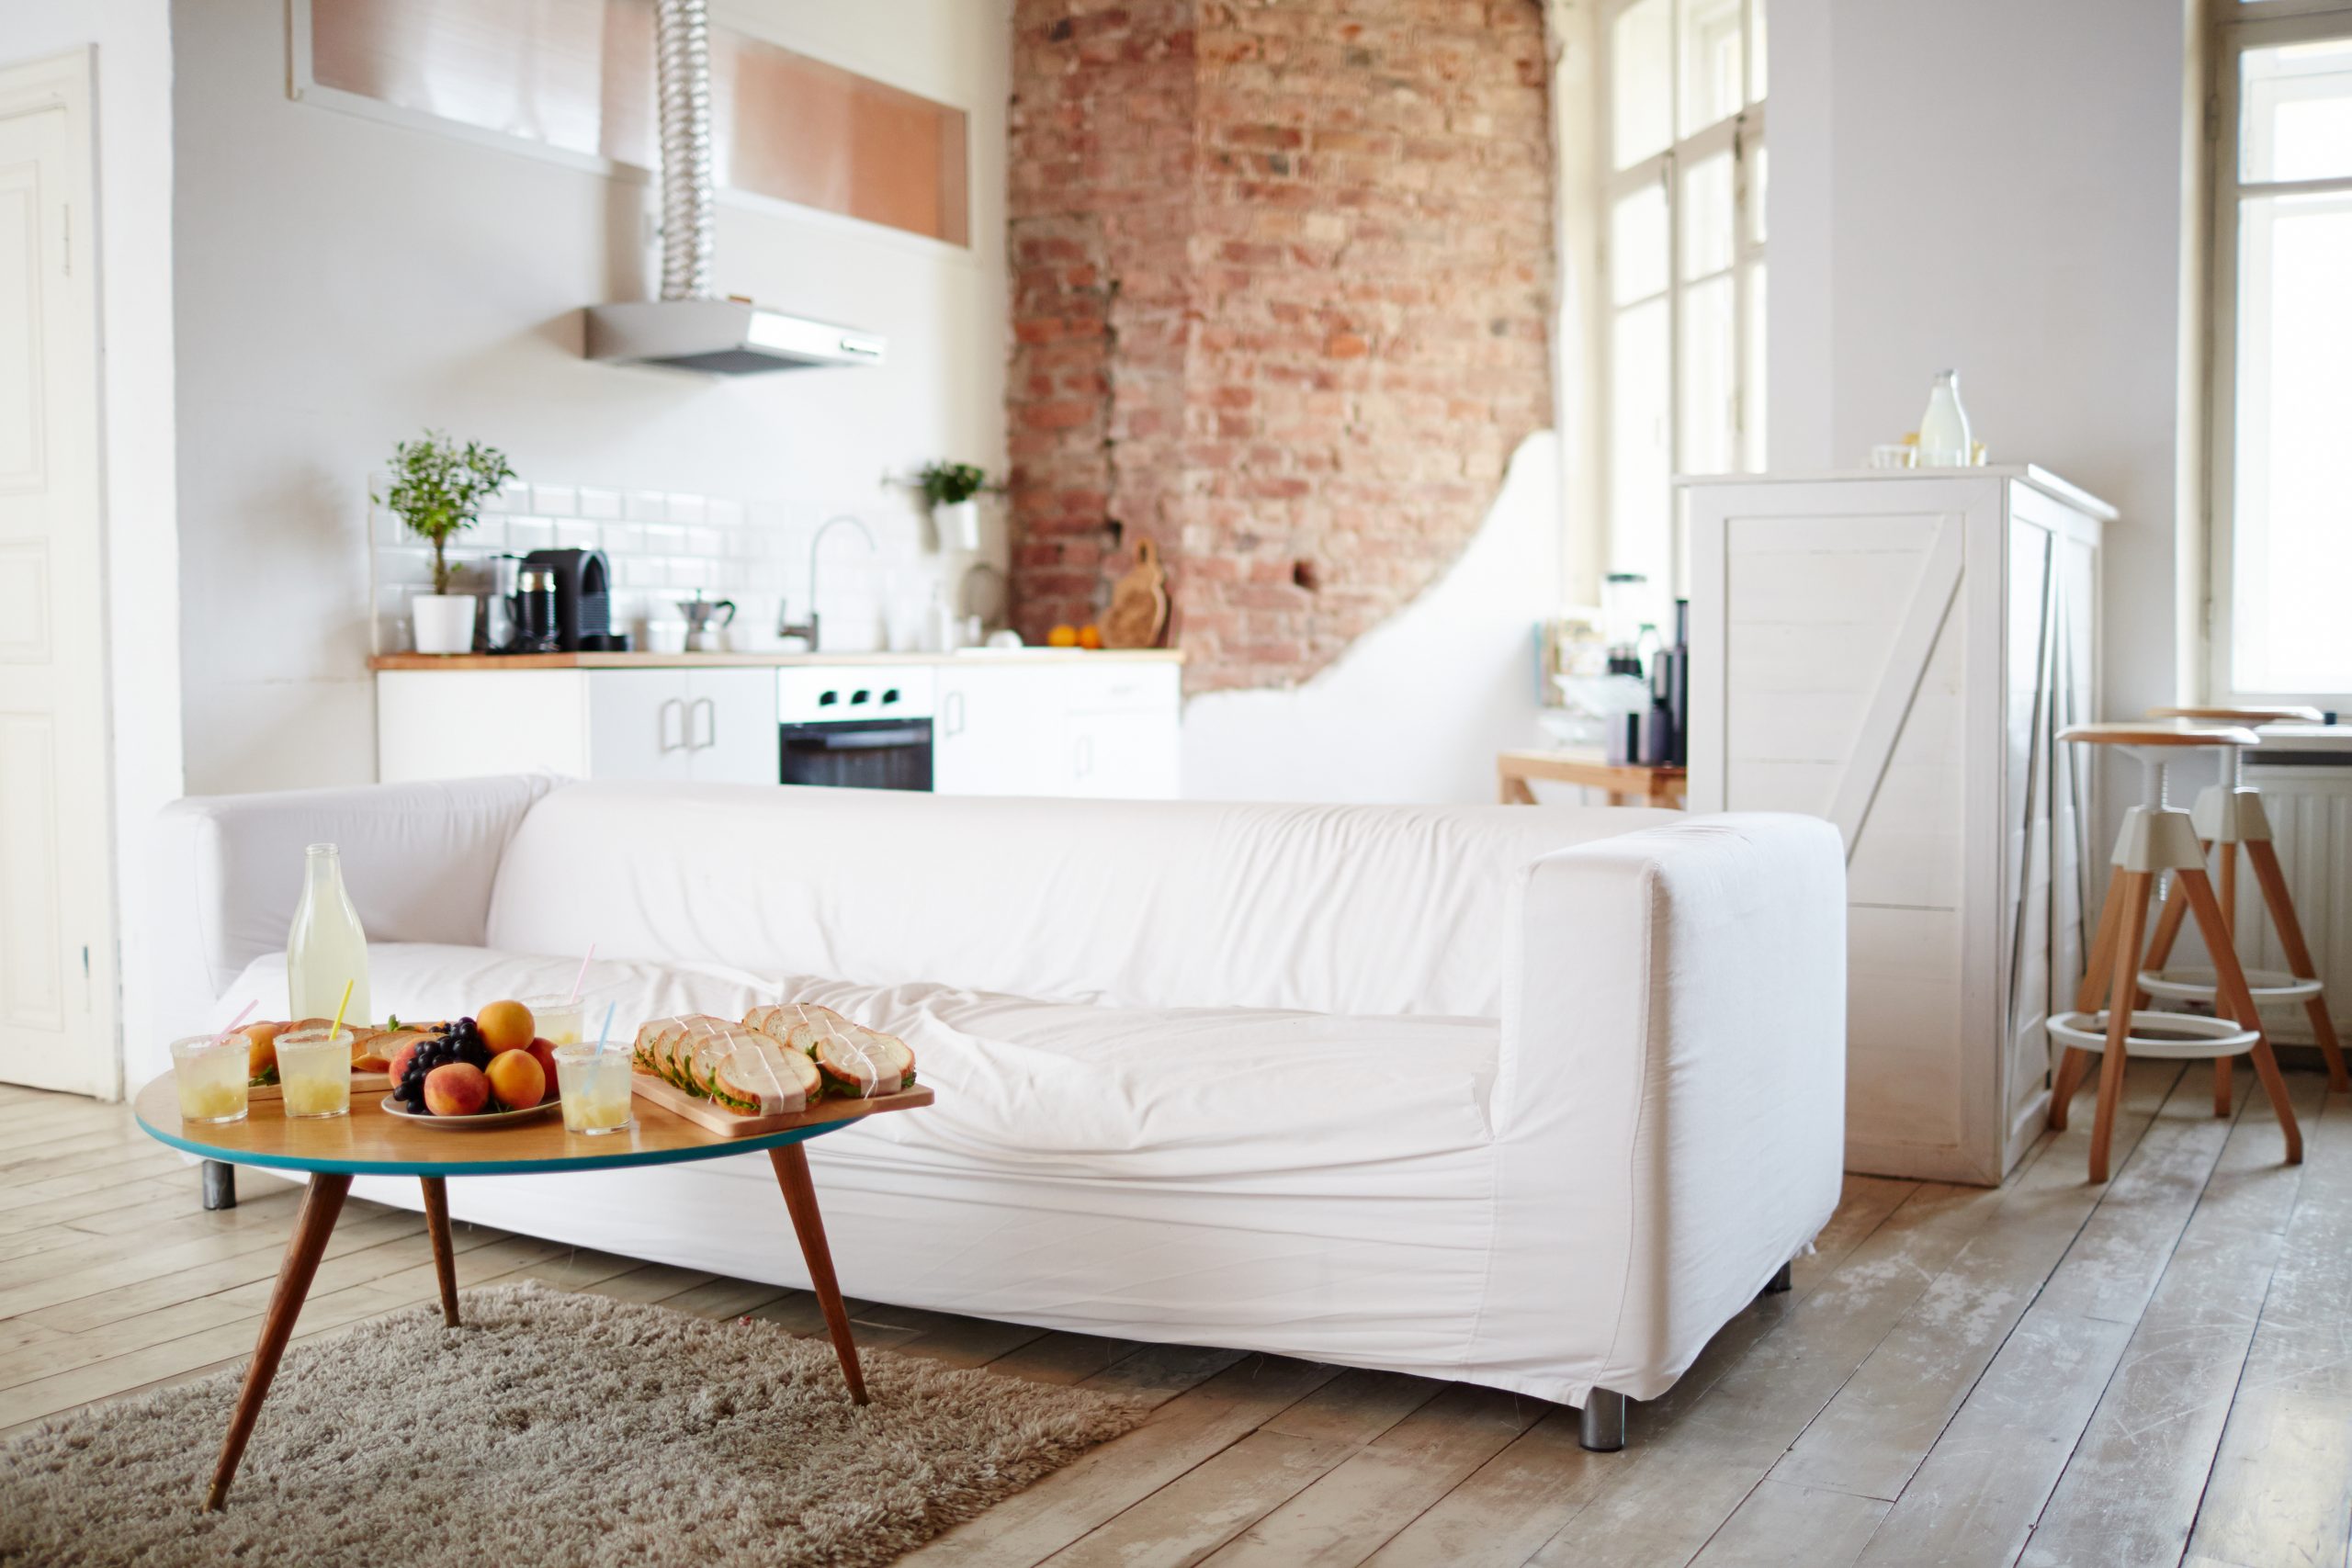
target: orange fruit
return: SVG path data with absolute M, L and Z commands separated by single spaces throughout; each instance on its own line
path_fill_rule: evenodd
M 526 1049 L 536 1034 L 535 1021 L 529 1010 L 517 1000 L 497 1000 L 484 1007 L 477 1013 L 476 1021 L 485 1045 L 493 1054 Z
M 510 1109 L 526 1109 L 539 1104 L 545 1096 L 547 1085 L 545 1074 L 537 1060 L 527 1049 L 502 1052 L 492 1057 L 486 1071 L 492 1090 L 500 1101 Z
M 1103 646 L 1102 633 L 1098 626 L 1090 624 L 1078 630 L 1078 644 L 1080 648 L 1088 649 L 1099 649 Z
M 1049 632 L 1046 640 L 1048 646 L 1056 648 L 1072 648 L 1078 646 L 1079 635 L 1075 627 L 1066 624 L 1055 626 Z

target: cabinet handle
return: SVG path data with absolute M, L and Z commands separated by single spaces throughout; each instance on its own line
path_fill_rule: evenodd
M 950 691 L 942 704 L 941 721 L 943 738 L 951 738 L 961 733 L 965 727 L 964 694 L 960 691 Z
M 706 721 L 692 731 L 692 735 L 699 735 L 701 739 L 689 738 L 688 748 L 691 751 L 715 747 L 716 735 L 715 700 L 706 696 L 695 700 L 690 710 L 692 715 Z
M 684 745 L 685 732 L 684 705 L 683 699 L 673 697 L 663 700 L 657 711 L 658 749 L 661 753 L 665 754 Z M 677 739 L 672 739 L 671 716 L 673 708 L 678 714 Z

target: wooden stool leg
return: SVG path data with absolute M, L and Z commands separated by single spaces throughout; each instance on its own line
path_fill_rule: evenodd
M 2143 967 L 2146 970 L 2159 970 L 2167 963 L 2188 912 L 2186 901 L 2179 894 L 2176 884 L 2170 896 L 2162 900 L 2159 915 Z M 2146 1007 L 2149 999 L 2144 990 L 2135 990 L 2135 1007 Z
M 2285 1137 L 2287 1164 L 2298 1164 L 2302 1159 L 2301 1138 L 2285 1085 L 2266 1035 L 2262 1035 L 2258 1011 L 2237 958 L 2212 887 L 2202 870 L 2178 874 L 2206 942 L 2215 957 L 2221 1010 L 2245 1028 L 2257 1031 L 2256 1040 L 2249 1054 L 2257 1077 L 2269 1099 Z
M 2126 871 L 2116 874 L 2125 884 L 2113 954 L 2113 977 L 2109 1025 L 2101 1067 L 2089 1156 L 2089 1179 L 2096 1184 L 2109 1180 L 2112 1128 L 2123 1090 L 2126 1047 L 2144 930 L 2147 902 L 2153 873 Z
M 421 1177 L 420 1181 L 445 1325 L 453 1328 L 460 1325 L 454 1267 L 454 1257 L 450 1236 L 445 1177 Z
M 219 1510 L 222 1506 L 351 1182 L 350 1175 L 321 1173 L 312 1175 L 269 1303 L 253 1359 L 249 1364 L 204 1505 L 205 1511 Z
M 2111 873 L 2094 933 L 2083 979 L 2076 993 L 2075 1011 L 2093 1014 L 2100 1008 L 2111 974 L 2126 873 L 2118 868 Z M 2064 1131 L 2068 1123 L 2069 1107 L 2086 1072 L 2092 1054 L 2070 1045 L 2064 1050 L 2054 1081 L 2047 1124 L 2054 1131 Z
M 2245 846 L 2287 957 L 2291 973 L 2303 979 L 2318 976 L 2272 841 L 2256 839 Z M 2352 1078 L 2347 1077 L 2346 1059 L 2323 994 L 2306 999 L 2305 1008 L 2327 1066 L 2330 1090 L 2340 1093 L 2352 1089 Z
M 806 1264 L 854 1403 L 862 1405 L 868 1403 L 855 1345 L 834 1272 L 805 1153 L 799 1143 L 771 1148 L 771 1158 L 800 1244 Z
M 2234 944 L 2234 920 L 2237 899 L 2237 844 L 2224 840 L 2220 845 L 2218 899 L 2225 925 Z M 2213 1111 L 2217 1118 L 2227 1118 L 2231 1112 L 2233 1058 L 2222 1056 L 2213 1060 Z

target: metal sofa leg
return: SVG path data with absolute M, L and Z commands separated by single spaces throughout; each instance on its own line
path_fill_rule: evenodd
M 211 1211 L 232 1209 L 237 1205 L 234 1166 L 220 1161 L 206 1160 L 200 1164 L 201 1202 L 203 1210 Z
M 1762 1294 L 1786 1293 L 1792 1290 L 1792 1265 L 1785 1261 L 1764 1287 Z
M 1580 1444 L 1587 1451 L 1613 1452 L 1624 1448 L 1627 1402 L 1622 1393 L 1596 1387 L 1589 1393 L 1580 1411 Z

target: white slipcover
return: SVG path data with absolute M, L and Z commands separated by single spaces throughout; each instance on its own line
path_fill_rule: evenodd
M 1481 1382 L 1576 1404 L 1594 1386 L 1654 1398 L 1827 1218 L 1838 1195 L 1843 1083 L 1843 859 L 1833 829 L 1806 818 L 1514 807 L 1409 808 L 955 799 L 848 791 L 567 784 L 541 778 L 180 802 L 167 816 L 159 863 L 190 1024 L 284 996 L 281 946 L 306 841 L 339 840 L 370 936 L 377 1007 L 425 1017 L 563 986 L 593 941 L 592 992 L 618 1001 L 622 1023 L 688 1008 L 731 1015 L 779 995 L 823 1002 L 910 1041 L 937 1106 L 862 1123 L 808 1145 L 844 1289 L 855 1296 L 1136 1338 L 1228 1345 Z M 766 1160 L 754 1156 L 680 1168 L 453 1183 L 454 1212 L 509 1228 L 750 1278 L 806 1282 Z M 414 1206 L 413 1183 L 362 1183 L 368 1194 Z

